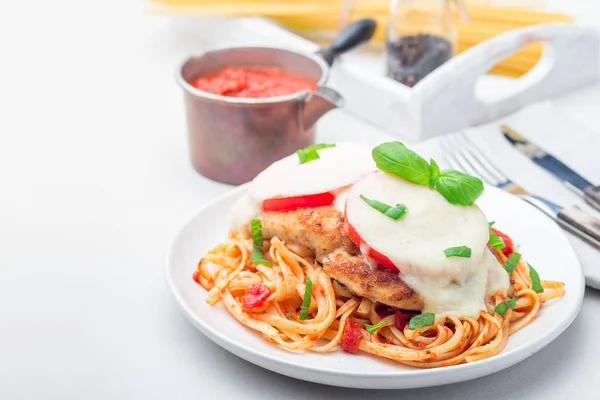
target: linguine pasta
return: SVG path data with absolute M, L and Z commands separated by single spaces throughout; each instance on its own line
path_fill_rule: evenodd
M 231 315 L 244 325 L 262 334 L 265 339 L 291 351 L 332 352 L 342 344 L 346 324 L 359 324 L 361 339 L 357 345 L 360 350 L 410 366 L 422 368 L 440 367 L 481 360 L 498 354 L 505 348 L 509 336 L 529 324 L 535 317 L 543 303 L 564 295 L 564 284 L 556 281 L 540 281 L 544 290 L 541 294 L 533 290 L 528 265 L 521 259 L 510 275 L 510 286 L 507 294 L 497 293 L 490 300 L 486 311 L 481 311 L 478 318 L 460 318 L 449 316 L 438 319 L 433 325 L 411 329 L 406 322 L 414 312 L 393 310 L 387 306 L 356 295 L 329 277 L 316 260 L 299 256 L 276 237 L 264 246 L 273 266 L 254 264 L 250 260 L 253 244 L 251 240 L 233 237 L 213 249 L 200 260 L 194 277 L 207 291 L 206 302 L 212 306 L 222 301 Z M 243 308 L 243 298 L 251 285 L 265 285 L 270 293 L 262 306 L 248 310 Z M 306 291 L 307 277 L 312 283 L 307 319 L 297 319 Z M 516 296 L 516 307 L 507 309 L 503 317 L 494 311 L 495 306 Z M 500 251 L 489 248 L 503 265 L 508 258 Z M 371 333 L 366 330 L 364 326 L 369 326 Z

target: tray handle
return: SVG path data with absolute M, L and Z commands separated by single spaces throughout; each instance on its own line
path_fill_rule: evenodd
M 516 111 L 529 104 L 562 94 L 591 83 L 598 81 L 600 68 L 600 42 L 598 34 L 591 28 L 583 27 L 568 23 L 554 23 L 524 27 L 507 32 L 485 41 L 456 56 L 430 74 L 412 89 L 422 102 L 421 129 L 422 139 L 484 123 Z M 500 61 L 527 46 L 538 41 L 544 42 L 544 48 L 541 59 L 529 72 L 514 82 L 512 90 L 501 97 L 491 101 L 483 100 L 477 96 L 476 91 L 478 80 Z

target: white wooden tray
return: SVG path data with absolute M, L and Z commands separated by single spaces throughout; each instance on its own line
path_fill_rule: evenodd
M 413 88 L 408 87 L 343 59 L 335 63 L 331 71 L 329 85 L 340 91 L 346 100 L 345 110 L 392 134 L 412 141 L 416 141 L 486 123 L 516 111 L 530 104 L 564 94 L 579 88 L 598 83 L 600 71 L 600 39 L 595 29 L 560 23 L 531 26 L 501 34 L 458 55 L 434 71 Z M 301 51 L 312 52 L 318 49 L 317 45 L 291 33 L 267 20 L 259 18 L 232 19 L 225 17 L 201 17 L 179 16 L 172 18 L 173 26 L 192 35 L 199 41 L 198 53 L 206 47 L 224 43 L 265 44 L 285 46 Z M 504 90 L 483 97 L 478 89 L 478 81 L 487 71 L 504 58 L 536 41 L 544 41 L 543 57 L 528 74 L 507 84 Z

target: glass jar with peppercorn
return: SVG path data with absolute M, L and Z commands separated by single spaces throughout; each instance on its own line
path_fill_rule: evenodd
M 386 40 L 387 76 L 410 87 L 412 87 L 427 75 L 452 57 L 456 43 L 456 34 L 452 12 L 449 0 L 391 0 Z

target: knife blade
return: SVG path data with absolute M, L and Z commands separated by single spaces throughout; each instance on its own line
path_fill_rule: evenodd
M 557 178 L 568 188 L 584 199 L 586 202 L 596 209 L 600 211 L 600 186 L 596 186 L 591 183 L 558 159 L 535 144 L 506 125 L 501 125 L 500 128 L 505 138 L 518 150 L 536 164 L 552 174 Z

